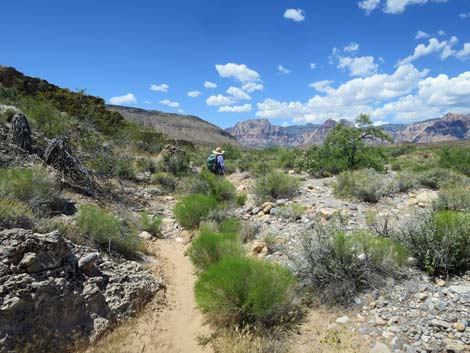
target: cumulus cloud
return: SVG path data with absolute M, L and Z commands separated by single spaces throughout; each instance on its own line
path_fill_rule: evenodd
M 405 11 L 408 6 L 416 4 L 423 5 L 430 2 L 435 3 L 445 3 L 449 0 L 363 0 L 358 2 L 358 6 L 362 9 L 368 14 L 381 6 L 383 12 L 390 14 L 399 14 Z
M 440 41 L 434 37 L 429 39 L 427 45 L 423 44 L 420 44 L 415 47 L 413 54 L 399 61 L 396 65 L 402 65 L 408 63 L 410 63 L 419 58 L 425 56 L 435 53 L 440 53 L 441 60 L 447 59 L 451 55 L 455 54 L 453 47 L 458 41 L 457 37 L 453 36 L 448 40 Z
M 214 83 L 209 81 L 205 81 L 204 83 L 204 87 L 210 89 L 217 88 L 217 84 Z
M 468 13 L 461 13 L 460 12 L 459 17 L 463 19 L 467 19 L 470 18 L 470 12 L 466 12 Z
M 419 30 L 418 30 L 415 36 L 415 39 L 418 39 L 429 38 L 430 36 L 431 35 L 423 31 Z
M 296 22 L 300 22 L 305 20 L 305 15 L 303 10 L 299 9 L 286 9 L 286 11 L 284 13 L 284 18 L 295 21 Z
M 290 73 L 291 71 L 283 66 L 284 65 L 278 65 L 277 69 L 278 73 L 282 75 L 286 75 Z
M 260 83 L 250 82 L 245 84 L 242 87 L 243 90 L 250 93 L 256 91 L 262 91 L 264 88 L 263 84 Z
M 310 64 L 309 62 L 310 69 L 314 70 L 315 69 L 318 67 L 316 63 L 311 62 Z
M 359 44 L 355 42 L 351 42 L 350 44 L 346 45 L 343 49 L 344 51 L 349 52 L 349 53 L 354 52 L 359 50 Z
M 459 51 L 455 54 L 456 57 L 462 60 L 466 60 L 466 59 L 470 58 L 470 43 L 465 43 L 463 49 Z
M 112 104 L 118 105 L 122 104 L 126 104 L 135 103 L 137 102 L 137 100 L 133 93 L 128 93 L 128 94 L 121 96 L 115 96 L 110 98 L 109 101 Z
M 346 57 L 338 56 L 338 63 L 337 67 L 341 69 L 345 69 L 349 70 L 350 76 L 358 76 L 362 77 L 367 76 L 377 73 L 378 69 L 378 64 L 376 64 L 373 56 L 353 57 Z
M 229 105 L 233 103 L 232 99 L 226 96 L 220 94 L 218 95 L 213 95 L 207 98 L 206 103 L 209 106 L 216 106 Z
M 227 89 L 226 93 L 230 95 L 231 96 L 230 98 L 235 101 L 240 100 L 251 100 L 251 97 L 245 92 L 241 89 L 240 88 L 231 86 Z
M 150 86 L 150 90 L 154 91 L 163 92 L 167 92 L 170 86 L 164 83 L 163 83 L 161 84 L 151 84 Z
M 200 91 L 194 90 L 196 91 L 189 91 L 187 94 L 188 97 L 190 97 L 194 98 L 199 96 L 203 93 Z
M 224 65 L 219 64 L 215 65 L 216 69 L 221 77 L 226 78 L 233 78 L 239 81 L 244 83 L 249 82 L 255 82 L 260 80 L 260 75 L 255 71 L 247 67 L 245 64 L 228 63 Z
M 309 84 L 310 87 L 315 89 L 320 92 L 326 92 L 331 89 L 331 84 L 335 81 L 329 80 L 322 80 L 320 81 L 319 81 Z
M 328 118 L 337 118 L 353 119 L 361 113 L 372 113 L 374 105 L 378 102 L 397 99 L 404 95 L 409 94 L 418 87 L 418 83 L 428 74 L 428 70 L 418 70 L 410 63 L 397 68 L 392 74 L 377 74 L 363 78 L 355 78 L 342 84 L 338 87 L 334 88 L 324 82 L 317 84 L 317 88 L 323 89 L 324 95 L 315 95 L 308 102 L 304 103 L 298 101 L 288 102 L 277 101 L 269 98 L 257 104 L 258 110 L 256 116 L 264 118 L 291 118 L 298 122 L 315 122 L 322 121 Z
M 160 101 L 160 104 L 173 108 L 177 108 L 181 106 L 180 105 L 178 102 L 169 100 L 167 99 Z
M 240 113 L 247 112 L 251 111 L 252 107 L 252 105 L 250 104 L 243 104 L 245 105 L 235 106 L 223 106 L 218 109 L 218 112 L 225 112 Z

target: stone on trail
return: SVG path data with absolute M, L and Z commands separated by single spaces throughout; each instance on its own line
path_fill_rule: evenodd
M 142 232 L 138 234 L 138 237 L 144 240 L 151 240 L 153 237 L 151 233 L 150 235 L 150 233 L 146 231 L 142 231 Z
M 391 353 L 390 349 L 385 345 L 381 343 L 376 343 L 376 345 L 368 352 L 371 353 Z
M 344 316 L 337 318 L 335 322 L 341 324 L 345 324 L 351 321 L 349 317 L 347 316 Z

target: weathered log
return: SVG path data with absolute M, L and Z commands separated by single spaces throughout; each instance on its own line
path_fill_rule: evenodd
M 11 139 L 11 143 L 30 153 L 32 152 L 32 146 L 31 129 L 27 119 L 26 119 L 25 115 L 20 113 L 21 114 L 15 114 L 12 119 Z
M 99 187 L 95 181 L 93 175 L 72 152 L 69 144 L 67 138 L 53 138 L 46 148 L 43 155 L 43 160 L 48 164 L 52 166 L 59 171 L 74 184 L 82 189 L 92 196 L 96 196 L 99 189 Z

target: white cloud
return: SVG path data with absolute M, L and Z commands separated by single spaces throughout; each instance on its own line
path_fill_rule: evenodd
M 214 95 L 213 95 L 208 98 L 207 97 L 206 104 L 209 106 L 216 106 L 229 105 L 233 103 L 232 99 L 229 98 L 220 94 L 216 96 Z
M 284 14 L 284 18 L 292 20 L 296 22 L 300 22 L 305 20 L 305 15 L 303 10 L 299 9 L 286 9 L 285 13 Z
M 245 105 L 235 106 L 223 106 L 218 109 L 218 112 L 229 112 L 238 113 L 247 112 L 251 111 L 252 107 L 252 105 L 250 104 L 243 104 Z
M 228 88 L 226 92 L 227 93 L 231 96 L 230 98 L 235 101 L 240 100 L 251 100 L 251 97 L 245 92 L 242 89 L 235 87 L 232 86 Z
M 428 74 L 428 70 L 420 71 L 410 64 L 399 66 L 393 74 L 377 74 L 363 78 L 355 78 L 342 84 L 337 88 L 328 87 L 325 83 L 316 85 L 321 89 L 323 88 L 326 95 L 315 95 L 306 103 L 296 101 L 290 102 L 281 102 L 269 98 L 257 104 L 258 110 L 256 116 L 264 118 L 291 118 L 298 122 L 308 122 L 323 121 L 329 118 L 342 119 L 353 119 L 361 113 L 370 113 L 375 109 L 375 105 L 380 102 L 399 98 L 404 95 L 409 94 L 418 87 L 418 83 Z
M 368 14 L 381 6 L 383 12 L 390 14 L 399 14 L 405 11 L 406 7 L 416 4 L 423 5 L 429 2 L 438 3 L 445 3 L 449 0 L 362 0 L 358 2 L 358 6 L 362 9 Z
M 309 63 L 310 69 L 312 69 L 313 70 L 318 68 L 317 64 L 315 63 L 311 63 L 313 62 Z
M 283 66 L 284 65 L 278 65 L 277 69 L 279 74 L 284 75 L 286 75 L 290 73 L 291 71 Z
M 194 98 L 200 96 L 202 92 L 196 90 L 194 91 L 189 91 L 187 94 L 188 97 L 190 97 Z
M 214 83 L 209 81 L 205 81 L 204 83 L 204 87 L 210 89 L 217 88 L 217 84 Z
M 136 97 L 132 93 L 128 93 L 128 94 L 121 96 L 110 97 L 109 101 L 112 105 L 113 104 L 117 105 L 124 104 L 136 103 L 137 101 Z
M 160 104 L 170 107 L 175 108 L 177 108 L 181 105 L 178 102 L 169 100 L 167 99 L 160 101 Z
M 228 63 L 224 65 L 219 64 L 215 65 L 216 69 L 221 77 L 226 78 L 231 77 L 243 83 L 248 82 L 252 82 L 260 80 L 260 75 L 255 71 L 247 67 L 245 64 Z
M 310 87 L 315 89 L 320 92 L 326 92 L 332 88 L 330 87 L 331 85 L 334 81 L 330 80 L 323 80 L 319 81 L 309 84 Z
M 447 33 L 443 30 L 440 30 L 436 33 L 441 36 L 445 36 L 446 34 Z
M 242 87 L 243 90 L 250 93 L 256 91 L 262 91 L 264 88 L 263 84 L 259 83 L 250 82 L 245 84 Z
M 422 101 L 431 106 L 435 106 L 440 107 L 444 106 L 449 107 L 465 107 L 470 108 L 470 100 L 468 99 L 470 96 L 470 71 L 467 71 L 454 78 L 449 78 L 446 74 L 441 74 L 436 77 L 429 77 L 423 80 L 419 84 L 419 90 L 418 95 Z
M 355 57 L 346 57 L 338 56 L 338 68 L 343 69 L 348 69 L 350 73 L 350 76 L 361 76 L 359 77 L 369 76 L 377 73 L 378 69 L 378 64 L 376 64 L 373 56 Z
M 468 13 L 460 13 L 459 16 L 460 18 L 465 19 L 470 18 L 470 12 L 466 12 Z
M 184 114 L 184 110 L 182 109 L 178 109 L 178 113 L 182 114 L 183 112 Z
M 415 47 L 413 54 L 399 61 L 396 65 L 402 65 L 413 61 L 421 57 L 429 55 L 435 53 L 440 53 L 440 59 L 443 60 L 447 59 L 450 56 L 456 54 L 453 48 L 458 41 L 457 37 L 453 36 L 448 40 L 440 41 L 434 37 L 429 39 L 427 45 L 423 44 L 420 44 Z
M 144 104 L 150 105 L 153 103 L 151 101 L 147 100 L 146 101 L 145 99 Z
M 418 30 L 415 36 L 415 39 L 429 38 L 430 36 L 431 35 L 423 31 L 419 30 Z
M 359 44 L 355 42 L 351 42 L 343 48 L 344 51 L 349 52 L 349 53 L 354 52 L 359 50 Z
M 464 60 L 465 60 L 468 58 L 470 58 L 470 43 L 464 43 L 464 45 L 463 49 L 459 51 L 455 54 L 457 58 Z
M 150 90 L 154 91 L 163 92 L 167 92 L 170 86 L 164 83 L 163 83 L 161 84 L 151 84 L 150 86 Z
M 358 6 L 362 9 L 366 11 L 367 14 L 369 14 L 374 10 L 380 5 L 380 0 L 363 0 L 358 2 Z

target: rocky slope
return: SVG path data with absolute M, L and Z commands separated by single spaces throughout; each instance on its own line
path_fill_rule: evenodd
M 280 146 L 285 147 L 306 146 L 314 144 L 321 144 L 329 131 L 331 129 L 339 123 L 334 120 L 330 119 L 320 125 L 310 124 L 285 127 L 273 125 L 266 119 L 254 119 L 238 123 L 233 127 L 225 130 L 231 134 L 244 146 L 258 148 L 269 146 Z M 398 144 L 406 142 L 415 143 L 429 143 L 447 141 L 466 140 L 470 139 L 470 114 L 461 114 L 449 113 L 443 117 L 438 119 L 433 119 L 415 123 L 409 125 L 403 124 L 387 124 L 382 126 L 384 130 L 392 136 Z M 351 126 L 352 122 L 345 120 L 338 122 L 344 124 Z
M 28 230 L 12 229 L 0 232 L 0 353 L 20 352 L 50 352 L 52 346 L 56 352 L 70 351 L 78 345 L 94 341 L 121 319 L 133 314 L 143 307 L 164 285 L 135 261 L 117 261 L 93 249 L 78 245 L 66 240 L 57 232 L 46 234 L 36 234 Z
M 233 144 L 238 144 L 236 139 L 232 137 L 229 133 L 218 127 L 196 116 L 167 113 L 155 110 L 149 110 L 111 105 L 107 105 L 108 110 L 119 113 L 127 119 L 144 125 L 153 127 L 158 132 L 165 134 L 169 139 L 189 141 L 195 144 L 214 145 L 222 145 L 226 143 Z

